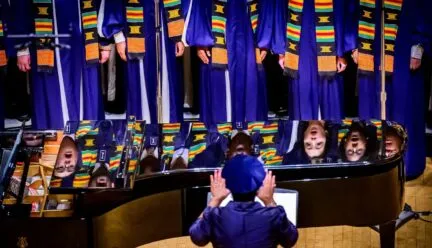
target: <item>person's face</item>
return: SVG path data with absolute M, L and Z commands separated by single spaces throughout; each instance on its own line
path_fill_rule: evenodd
M 43 145 L 42 144 L 42 134 L 28 133 L 24 133 L 23 136 L 23 140 L 26 146 L 34 147 Z
M 110 177 L 107 175 L 99 175 L 95 177 L 90 181 L 89 187 L 95 188 L 96 187 L 111 188 L 112 186 Z
M 318 121 L 310 121 L 309 125 L 304 134 L 304 138 L 303 142 L 304 142 L 305 151 L 309 158 L 313 158 L 320 157 L 324 154 L 326 142 L 326 136 L 323 123 Z
M 54 171 L 54 176 L 61 178 L 67 177 L 71 175 L 75 172 L 76 165 L 78 160 L 78 151 L 76 146 L 72 139 L 68 137 L 64 138 L 61 144 L 56 163 Z
M 366 138 L 358 131 L 353 131 L 347 138 L 347 140 L 345 144 L 345 155 L 348 161 L 359 161 L 364 155 L 366 151 Z
M 229 158 L 231 158 L 237 155 L 250 155 L 251 153 L 251 137 L 243 133 L 239 133 L 234 137 L 231 145 L 230 146 L 230 152 L 229 150 L 230 155 Z
M 394 134 L 390 134 L 386 136 L 385 141 L 385 156 L 388 157 L 392 157 L 399 153 L 401 151 L 401 147 L 402 141 L 400 137 Z

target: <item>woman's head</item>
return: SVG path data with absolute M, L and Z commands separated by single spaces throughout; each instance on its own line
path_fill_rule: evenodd
M 309 121 L 307 128 L 304 132 L 303 141 L 304 150 L 306 154 L 310 159 L 324 157 L 327 143 L 327 136 L 324 125 L 324 121 Z
M 399 135 L 398 134 L 396 130 L 392 128 L 388 128 L 388 130 L 385 136 L 385 157 L 392 157 L 396 155 L 401 152 L 403 143 L 403 138 Z
M 64 178 L 70 176 L 76 171 L 76 167 L 78 162 L 78 149 L 73 139 L 67 136 L 63 138 L 59 151 L 55 165 L 54 172 L 54 176 L 60 178 Z
M 342 140 L 340 145 L 340 149 L 342 160 L 352 162 L 368 160 L 373 153 L 376 148 L 373 144 L 376 139 L 376 130 L 373 134 L 364 123 L 360 122 L 353 122 L 349 128 L 348 132 Z

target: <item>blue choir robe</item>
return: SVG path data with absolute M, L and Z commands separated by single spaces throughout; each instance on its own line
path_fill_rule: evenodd
M 332 79 L 320 79 L 318 74 L 317 53 L 317 48 L 315 31 L 316 25 L 315 21 L 316 17 L 314 4 L 315 0 L 304 0 L 302 20 L 302 28 L 300 42 L 298 79 L 288 78 L 289 88 L 289 116 L 294 119 L 303 120 L 319 119 L 334 120 L 342 119 L 344 115 L 343 110 L 343 77 L 339 74 Z M 336 51 L 337 56 L 342 57 L 346 51 L 350 51 L 355 48 L 355 44 L 343 38 L 345 30 L 344 26 L 346 3 L 352 0 L 334 0 L 334 20 Z M 274 41 L 272 43 L 272 48 L 275 53 L 280 54 L 285 54 L 286 46 L 286 32 L 288 17 L 288 1 L 284 0 L 276 0 L 276 12 Z
M 254 35 L 252 28 L 246 0 L 228 0 L 225 12 L 226 16 L 226 38 L 228 57 L 228 66 L 227 70 L 214 67 L 211 63 L 207 64 L 200 63 L 200 118 L 204 123 L 237 122 L 263 120 L 267 120 L 267 99 L 265 75 L 264 69 L 256 64 L 255 48 L 269 49 L 271 42 L 274 6 L 273 1 L 262 0 L 258 2 L 259 19 L 256 34 Z M 213 6 L 213 1 L 205 1 L 193 0 L 188 18 L 189 23 L 186 38 L 188 45 L 193 46 L 211 48 L 214 44 L 211 21 Z
M 49 73 L 37 71 L 36 52 L 35 46 L 30 47 L 31 61 L 31 71 L 30 75 L 31 81 L 32 109 L 32 125 L 34 129 L 62 129 L 67 121 L 73 121 L 86 119 L 99 120 L 104 119 L 103 99 L 99 79 L 99 64 L 87 65 L 85 58 L 84 37 L 81 20 L 80 1 L 62 0 L 52 0 L 53 10 L 53 34 L 71 34 L 71 37 L 63 38 L 55 38 L 56 43 L 70 46 L 70 49 L 55 48 L 55 59 L 53 72 Z M 35 33 L 34 24 L 34 6 L 31 0 L 15 0 L 10 2 L 14 18 L 13 30 L 9 33 L 18 34 L 26 34 Z M 25 42 L 27 39 L 18 39 L 16 43 Z M 99 6 L 99 0 L 94 2 Z
M 415 71 L 410 71 L 411 46 L 419 44 L 428 49 L 430 45 L 430 34 L 427 30 L 426 17 L 426 13 L 422 11 L 431 9 L 431 5 L 428 0 L 404 0 L 401 13 L 399 20 L 399 26 L 395 46 L 394 71 L 393 75 L 386 78 L 386 90 L 387 94 L 386 109 L 386 119 L 397 122 L 402 125 L 407 129 L 409 140 L 408 150 L 405 154 L 406 168 L 407 177 L 414 177 L 420 175 L 423 171 L 425 167 L 425 148 L 424 85 L 424 76 L 423 67 Z M 375 24 L 375 40 L 373 45 L 374 57 L 375 74 L 370 76 L 359 75 L 358 80 L 359 112 L 360 119 L 381 118 L 381 113 L 380 99 L 381 85 L 379 66 L 380 64 L 381 10 L 381 1 L 376 1 Z M 360 11 L 358 1 L 352 9 L 351 16 L 355 17 L 347 22 L 348 29 L 347 38 L 356 41 L 358 36 L 358 20 Z
M 146 0 L 141 2 L 144 12 L 144 25 L 146 53 L 143 59 L 128 60 L 127 65 L 126 81 L 127 87 L 127 115 L 134 116 L 139 120 L 144 120 L 148 123 L 158 123 L 158 104 L 157 100 L 158 92 L 157 69 L 156 65 L 157 57 L 156 48 L 155 3 L 153 0 Z M 162 25 L 161 40 L 161 53 L 162 65 L 161 69 L 162 73 L 162 123 L 174 123 L 183 121 L 183 92 L 182 67 L 181 62 L 175 57 L 175 49 L 176 41 L 168 37 L 167 19 L 164 11 L 163 1 L 159 1 L 160 16 Z M 126 7 L 124 1 L 109 0 L 105 0 L 104 7 L 104 13 L 106 21 L 101 30 L 101 36 L 111 39 L 121 31 L 125 37 L 127 33 Z M 182 1 L 182 8 L 189 6 L 189 1 Z
M 6 0 L 1 0 L 0 2 L 1 6 L 0 11 L 0 16 L 3 26 L 4 44 L 7 58 L 16 56 L 16 53 L 15 55 L 13 49 L 13 44 L 11 44 L 10 40 L 6 38 L 7 31 L 7 27 L 10 19 L 10 9 L 9 2 Z M 5 126 L 5 97 L 4 99 L 5 94 L 4 90 L 5 88 L 6 72 L 7 74 L 6 65 L 4 68 L 0 68 L 1 72 L 0 73 L 0 130 L 3 130 Z
M 224 207 L 218 207 L 216 208 L 208 207 L 204 210 L 203 217 L 196 220 L 190 228 L 189 233 L 194 244 L 201 246 L 207 245 L 210 241 L 214 247 L 276 247 L 280 244 L 284 247 L 293 247 L 298 238 L 298 232 L 296 228 L 287 217 L 283 207 L 279 206 L 275 207 L 263 207 L 259 202 L 239 202 L 231 201 Z

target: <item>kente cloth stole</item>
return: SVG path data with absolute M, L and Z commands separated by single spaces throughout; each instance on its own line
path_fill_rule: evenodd
M 373 74 L 375 69 L 374 66 L 374 49 L 373 45 L 375 39 L 381 37 L 375 37 L 375 15 L 377 15 L 376 11 L 376 4 L 375 0 L 360 0 L 360 11 L 359 31 L 358 66 L 360 74 L 369 75 Z M 394 70 L 394 60 L 395 42 L 398 30 L 399 19 L 401 12 L 403 0 L 383 0 L 384 4 L 385 24 L 384 23 L 385 57 L 385 69 L 386 75 L 391 75 Z
M 260 139 L 259 143 L 254 145 L 253 150 L 254 148 L 254 153 L 259 154 L 266 165 L 281 165 L 283 158 L 277 154 L 277 146 L 278 132 L 279 122 L 251 122 L 247 124 L 249 133 L 253 136 L 255 133 L 259 133 Z
M 315 0 L 316 26 L 317 59 L 318 65 L 318 72 L 321 77 L 333 77 L 336 73 L 336 55 L 335 34 L 333 8 L 333 0 Z M 299 62 L 300 40 L 302 29 L 302 19 L 304 0 L 289 0 L 288 7 L 289 18 L 287 24 L 286 32 L 287 40 L 285 58 L 285 73 L 293 78 L 298 78 Z
M 226 41 L 225 37 L 226 31 L 226 22 L 227 20 L 225 14 L 227 4 L 227 0 L 213 0 L 212 27 L 212 31 L 215 42 L 211 52 L 212 56 L 212 65 L 217 68 L 226 69 L 228 64 L 228 55 L 226 45 Z
M 97 25 L 98 18 L 97 15 L 97 7 L 94 0 L 81 0 L 81 4 L 82 26 L 85 37 L 85 59 L 88 65 L 93 64 L 97 64 L 99 61 L 99 47 Z
M 145 47 L 144 24 L 144 11 L 143 6 L 141 2 L 146 0 L 128 0 L 126 7 L 126 16 L 128 29 L 127 38 L 127 47 L 128 57 L 131 59 L 143 59 L 145 52 Z
M 177 42 L 180 41 L 184 30 L 185 21 L 184 20 L 181 5 L 181 0 L 163 0 L 163 2 L 165 13 L 167 19 L 168 33 L 168 37 Z
M 3 23 L 0 15 L 0 67 L 3 67 L 7 65 L 7 58 L 5 48 L 5 41 L 4 34 Z M 0 8 L 0 13 L 4 13 L 2 11 L 1 5 Z
M 37 35 L 53 35 L 53 5 L 52 0 L 33 0 L 33 4 L 35 16 L 34 20 L 35 26 L 35 31 Z M 38 41 L 36 46 L 37 50 L 37 70 L 40 72 L 52 72 L 54 65 L 54 48 L 50 46 L 52 38 L 40 38 Z
M 226 12 L 227 0 L 213 0 L 212 26 L 212 33 L 215 40 L 215 43 L 212 49 L 212 65 L 217 68 L 226 69 L 228 64 L 228 55 L 226 45 Z M 256 41 L 256 33 L 259 20 L 258 4 L 258 0 L 248 0 L 247 3 L 251 24 L 255 39 Z M 256 47 L 255 52 L 257 65 L 261 65 L 262 63 L 260 56 L 260 49 Z
M 174 154 L 175 143 L 175 139 L 176 137 L 180 132 L 181 124 L 179 123 L 174 123 L 170 124 L 166 123 L 168 124 L 162 124 L 162 134 L 163 138 L 162 143 L 162 155 L 167 157 L 168 158 L 172 158 Z
M 352 125 L 353 121 L 353 119 L 350 119 L 348 118 L 343 120 L 341 126 L 338 131 L 338 144 L 340 144 L 343 138 L 348 134 L 350 126 Z
M 203 152 L 207 147 L 207 140 L 206 138 L 208 134 L 208 131 L 205 125 L 202 123 L 196 122 L 198 123 L 192 123 L 192 127 L 191 132 L 192 136 L 191 143 L 189 150 L 188 158 L 189 162 L 193 161 L 197 155 Z

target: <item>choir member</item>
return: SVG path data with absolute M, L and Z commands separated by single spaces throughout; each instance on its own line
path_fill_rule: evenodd
M 84 0 L 80 1 L 60 0 L 18 0 L 10 2 L 12 11 L 16 21 L 10 33 L 24 35 L 34 33 L 38 35 L 58 35 L 69 34 L 71 37 L 60 37 L 44 39 L 32 39 L 37 42 L 35 46 L 26 47 L 18 51 L 18 68 L 25 72 L 29 71 L 31 76 L 32 112 L 32 124 L 34 129 L 62 129 L 68 120 L 92 119 L 104 119 L 103 103 L 99 81 L 99 63 L 100 57 L 99 48 L 104 41 L 97 34 L 98 15 L 99 5 L 99 0 Z M 27 43 L 32 38 L 16 40 L 16 43 L 21 44 Z M 108 56 L 106 50 L 101 58 Z
M 127 88 L 127 115 L 133 115 L 140 120 L 144 120 L 148 123 L 158 123 L 159 118 L 165 123 L 181 122 L 183 118 L 183 86 L 181 70 L 181 65 L 176 58 L 182 56 L 184 52 L 184 45 L 182 39 L 185 23 L 184 14 L 190 1 L 180 0 L 129 0 L 125 1 L 105 0 L 103 12 L 108 21 L 103 23 L 101 35 L 110 39 L 114 38 L 117 51 L 122 59 L 127 62 L 127 76 L 126 80 Z M 162 116 L 158 116 L 158 85 L 157 56 L 161 57 L 161 73 L 162 80 L 161 84 L 162 104 Z M 161 27 L 161 34 L 160 43 L 161 53 L 157 54 L 155 13 L 156 9 L 155 1 L 158 5 Z
M 186 38 L 189 45 L 196 46 L 198 55 L 202 62 L 200 66 L 200 118 L 204 123 L 236 122 L 262 120 L 267 119 L 267 106 L 265 76 L 262 62 L 266 55 L 271 43 L 274 5 L 273 1 L 261 0 L 214 0 L 202 1 L 194 0 L 191 4 L 188 28 Z
M 421 65 L 424 49 L 428 47 L 430 38 L 425 21 L 427 17 L 423 11 L 431 4 L 424 0 L 384 0 L 385 26 L 385 56 L 386 90 L 387 94 L 386 105 L 386 118 L 399 123 L 407 128 L 408 135 L 410 144 L 406 154 L 406 169 L 408 177 L 415 177 L 422 173 L 425 167 L 425 130 L 423 81 L 424 75 Z M 378 0 L 359 0 L 353 9 L 353 19 L 347 22 L 350 31 L 347 35 L 347 39 L 357 40 L 357 49 L 353 51 L 354 61 L 358 63 L 358 74 L 359 116 L 364 119 L 381 117 L 380 99 L 381 87 L 380 73 L 381 45 L 381 16 L 383 2 Z
M 337 0 L 276 0 L 276 14 L 274 39 L 272 47 L 275 53 L 280 55 L 280 64 L 288 78 L 289 85 L 290 117 L 301 120 L 317 119 L 336 120 L 343 118 L 343 77 L 339 74 L 346 69 L 346 61 L 343 57 L 345 52 L 351 51 L 356 45 L 344 39 L 345 6 L 351 1 Z

